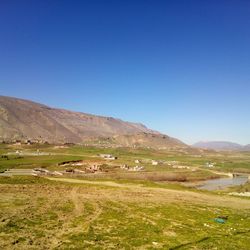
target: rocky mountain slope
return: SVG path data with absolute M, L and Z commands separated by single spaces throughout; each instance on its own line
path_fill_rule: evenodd
M 45 105 L 26 100 L 10 97 L 0 96 L 0 141 L 21 140 L 31 140 L 46 141 L 50 143 L 80 143 L 101 138 L 111 138 L 113 142 L 127 146 L 139 145 L 143 146 L 162 147 L 176 146 L 179 147 L 183 147 L 187 146 L 180 141 L 152 130 L 141 124 L 122 121 L 122 120 L 109 117 L 98 116 L 79 112 L 74 112 L 62 109 L 52 108 Z

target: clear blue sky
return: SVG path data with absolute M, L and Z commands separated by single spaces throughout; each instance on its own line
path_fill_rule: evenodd
M 201 140 L 228 140 L 246 144 L 250 142 L 250 1 L 246 0 L 209 0 L 205 1 L 179 0 L 172 1 L 106 0 L 99 1 L 91 0 L 82 1 L 70 0 L 43 0 L 39 1 L 0 0 L 0 94 L 28 99 L 54 106 L 79 111 L 122 118 L 129 121 L 142 122 L 149 127 L 178 138 L 187 143 L 191 143 Z

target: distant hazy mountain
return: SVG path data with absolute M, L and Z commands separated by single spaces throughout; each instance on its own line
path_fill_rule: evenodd
M 192 145 L 193 147 L 205 149 L 221 150 L 238 151 L 246 151 L 250 150 L 250 145 L 248 145 L 244 146 L 236 143 L 224 141 L 208 141 L 204 142 L 199 142 Z
M 244 150 L 249 151 L 250 151 L 250 144 L 249 144 L 245 146 L 244 145 Z
M 62 109 L 51 108 L 45 105 L 26 100 L 19 99 L 10 97 L 0 96 L 0 141 L 21 140 L 33 140 L 46 141 L 52 143 L 81 143 L 92 140 L 101 140 L 105 138 L 108 141 L 128 146 L 139 145 L 137 146 L 168 147 L 187 147 L 185 144 L 178 140 L 154 131 L 139 123 L 126 122 L 116 118 L 99 116 L 78 112 L 74 112 Z

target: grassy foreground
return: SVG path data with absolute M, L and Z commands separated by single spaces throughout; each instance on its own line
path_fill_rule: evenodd
M 215 192 L 199 191 L 179 184 L 214 178 L 226 172 L 250 173 L 250 154 L 246 152 L 233 153 L 197 152 L 160 151 L 145 149 L 113 148 L 101 148 L 77 146 L 61 147 L 54 145 L 16 145 L 0 144 L 0 172 L 10 169 L 32 169 L 38 167 L 42 167 L 52 171 L 63 171 L 72 166 L 61 166 L 60 162 L 79 160 L 89 165 L 94 164 L 102 164 L 105 171 L 101 173 L 81 175 L 64 175 L 59 178 L 50 176 L 45 177 L 19 176 L 6 177 L 0 176 L 0 249 L 143 249 L 229 249 L 246 250 L 250 249 L 250 198 L 228 196 L 227 192 Z M 131 166 L 137 165 L 136 159 L 144 166 L 144 170 L 140 172 L 131 172 L 123 170 L 119 167 L 124 164 Z M 99 153 L 108 153 L 119 157 L 113 162 L 108 162 L 98 157 Z M 230 191 L 249 192 L 249 182 L 243 186 L 234 187 Z M 224 225 L 213 220 L 220 216 L 229 217 Z M 211 170 L 204 168 L 205 162 L 216 162 L 215 167 Z M 174 161 L 177 165 L 189 167 L 182 169 L 174 168 L 168 165 Z M 155 166 L 151 164 L 151 160 L 159 160 L 166 163 Z M 84 167 L 74 167 L 80 169 Z
M 168 187 L 149 186 L 131 182 L 127 183 L 122 182 L 102 181 L 96 182 L 69 180 L 59 179 L 53 178 L 49 179 L 34 177 L 1 177 L 0 182 L 0 249 L 7 249 L 244 249 L 249 249 L 250 235 L 250 200 L 226 196 L 220 196 L 206 192 L 195 192 Z M 213 219 L 219 216 L 228 216 L 228 220 L 223 224 L 216 223 Z

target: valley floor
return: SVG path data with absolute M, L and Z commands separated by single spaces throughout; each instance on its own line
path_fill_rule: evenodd
M 250 175 L 250 152 L 231 153 L 186 151 L 186 152 L 145 149 L 117 148 L 100 148 L 75 145 L 71 146 L 43 145 L 22 145 L 0 144 L 0 249 L 42 249 L 146 249 L 226 249 L 248 250 L 250 239 L 250 199 L 246 197 L 239 197 L 228 194 L 247 194 L 250 190 L 250 182 L 223 190 L 213 192 L 198 190 L 192 187 L 198 182 L 240 173 Z M 115 156 L 115 160 L 111 161 L 102 158 L 100 154 Z M 38 170 L 42 173 L 37 176 L 33 176 Z M 206 166 L 213 164 L 212 169 Z

